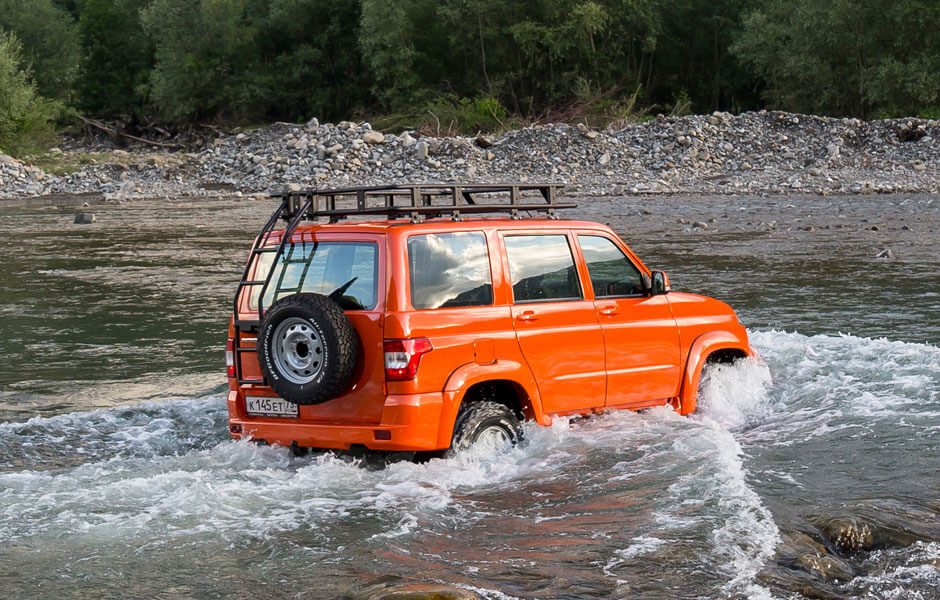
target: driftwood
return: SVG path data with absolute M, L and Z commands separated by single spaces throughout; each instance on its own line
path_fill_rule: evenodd
M 116 139 L 122 137 L 149 145 L 175 150 L 181 147 L 177 144 L 173 144 L 155 141 L 131 135 L 127 133 L 116 130 L 94 120 L 79 116 L 80 119 L 87 125 L 101 130 L 107 133 L 112 139 Z

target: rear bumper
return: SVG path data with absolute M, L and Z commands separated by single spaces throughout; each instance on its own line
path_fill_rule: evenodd
M 316 421 L 269 417 L 243 417 L 238 409 L 239 395 L 235 390 L 228 393 L 228 403 L 230 434 L 232 438 L 262 440 L 273 445 L 291 446 L 295 442 L 299 447 L 330 449 L 350 449 L 353 445 L 363 446 L 372 450 L 405 451 L 437 450 L 442 448 L 439 436 L 441 413 L 445 398 L 444 393 L 387 396 L 380 423 Z

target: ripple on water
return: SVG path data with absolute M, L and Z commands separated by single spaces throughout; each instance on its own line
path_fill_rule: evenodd
M 875 442 L 856 433 L 872 434 L 883 462 L 910 465 L 889 443 L 900 426 L 912 434 L 902 451 L 919 450 L 931 464 L 912 463 L 915 473 L 934 465 L 925 485 L 936 485 L 936 347 L 841 336 L 812 336 L 771 331 L 752 336 L 766 363 L 744 362 L 715 370 L 704 386 L 698 414 L 686 419 L 665 408 L 579 420 L 557 419 L 551 428 L 526 425 L 527 444 L 503 454 L 470 451 L 453 460 L 392 464 L 376 471 L 349 457 L 325 453 L 298 458 L 283 449 L 226 440 L 224 399 L 218 396 L 157 402 L 0 425 L 0 563 L 22 565 L 15 577 L 1 575 L 5 589 L 26 589 L 27 581 L 44 578 L 53 591 L 107 591 L 115 580 L 108 568 L 134 579 L 138 596 L 156 593 L 170 576 L 199 579 L 203 597 L 225 591 L 225 584 L 201 579 L 201 572 L 244 579 L 246 590 L 257 592 L 276 581 L 283 595 L 317 589 L 333 596 L 346 587 L 393 571 L 410 579 L 459 585 L 487 598 L 558 596 L 656 598 L 684 588 L 709 597 L 769 597 L 797 589 L 802 583 L 787 575 L 794 564 L 815 585 L 807 548 L 784 557 L 781 518 L 788 531 L 803 528 L 827 552 L 824 536 L 808 520 L 823 505 L 837 505 L 831 486 L 865 488 L 866 462 L 831 463 L 834 442 L 863 455 Z M 935 590 L 937 538 L 919 526 L 916 535 L 848 559 L 855 579 L 826 588 L 837 596 L 869 593 L 890 597 L 896 589 Z M 868 511 L 846 503 L 845 515 L 866 519 L 875 532 L 915 521 L 904 513 L 888 524 L 884 503 Z

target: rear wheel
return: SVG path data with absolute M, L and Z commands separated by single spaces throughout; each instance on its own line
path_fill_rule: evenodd
M 445 456 L 452 457 L 457 453 L 470 447 L 478 445 L 487 446 L 497 450 L 506 450 L 522 441 L 523 431 L 520 421 L 509 407 L 495 402 L 481 401 L 461 407 L 455 423 L 451 447 L 445 452 Z

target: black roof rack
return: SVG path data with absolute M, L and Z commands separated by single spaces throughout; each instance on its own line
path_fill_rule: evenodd
M 515 183 L 511 184 L 418 184 L 354 187 L 331 189 L 315 189 L 277 193 L 271 196 L 282 200 L 280 218 L 291 221 L 300 214 L 300 219 L 315 220 L 326 218 L 333 222 L 352 216 L 385 216 L 390 219 L 403 218 L 417 223 L 426 218 L 448 216 L 458 221 L 468 214 L 495 213 L 509 213 L 513 219 L 521 218 L 520 211 L 546 212 L 549 218 L 556 218 L 555 209 L 576 208 L 577 204 L 557 202 L 563 184 L 542 184 Z

